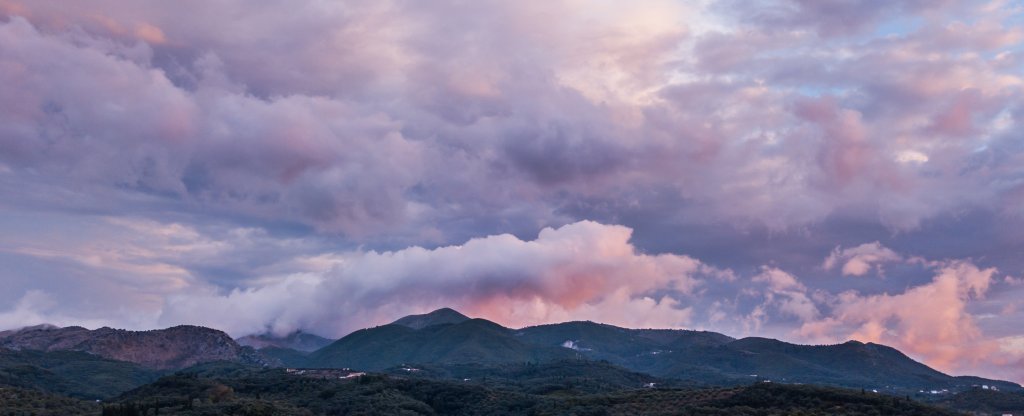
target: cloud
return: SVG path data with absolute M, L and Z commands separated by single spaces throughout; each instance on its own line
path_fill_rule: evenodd
M 992 284 L 996 272 L 994 268 L 981 269 L 969 262 L 951 262 L 937 270 L 931 283 L 910 288 L 899 294 L 864 295 L 851 291 L 840 293 L 831 306 L 831 314 L 821 319 L 806 321 L 799 330 L 800 335 L 814 339 L 843 339 L 847 337 L 866 342 L 873 342 L 891 345 L 944 371 L 962 371 L 984 360 L 997 360 L 998 345 L 983 335 L 974 316 L 967 309 L 968 302 L 985 296 Z
M 400 2 L 355 5 L 269 2 L 253 5 L 194 3 L 208 13 L 183 16 L 178 5 L 124 5 L 112 0 L 75 3 L 4 1 L 3 83 L 14 86 L 6 96 L 0 145 L 10 177 L 74 196 L 76 208 L 115 213 L 143 196 L 168 204 L 265 222 L 287 221 L 360 239 L 393 239 L 421 245 L 422 229 L 441 223 L 501 224 L 517 214 L 526 228 L 447 231 L 437 242 L 456 242 L 474 236 L 577 221 L 559 211 L 579 198 L 624 199 L 670 191 L 695 207 L 682 215 L 695 223 L 737 222 L 783 229 L 806 226 L 836 215 L 869 217 L 892 229 L 907 230 L 941 214 L 973 206 L 993 207 L 1013 191 L 997 184 L 1013 174 L 1012 164 L 986 165 L 988 170 L 967 169 L 997 119 L 1007 133 L 1017 119 L 1004 117 L 1024 85 L 1017 71 L 969 54 L 952 54 L 949 31 L 968 34 L 993 53 L 1008 52 L 1021 36 L 997 36 L 1005 27 L 996 10 L 969 9 L 979 22 L 924 27 L 867 42 L 842 36 L 821 38 L 798 29 L 829 11 L 842 10 L 848 31 L 886 19 L 878 7 L 855 3 L 822 7 L 791 1 L 771 10 L 796 28 L 769 30 L 743 18 L 730 27 L 719 9 L 657 0 L 627 9 L 610 2 L 582 9 L 573 1 L 550 2 L 543 8 L 486 1 L 469 8 L 447 3 L 426 7 Z M 959 13 L 960 5 L 892 4 L 897 13 Z M 13 189 L 20 204 L 56 205 L 40 196 Z M 937 134 L 961 138 L 965 142 L 933 141 Z M 735 45 L 757 45 L 753 50 L 734 51 Z
M 81 326 L 93 328 L 104 326 L 112 326 L 123 325 L 126 321 L 103 318 L 92 318 L 84 317 L 68 312 L 62 308 L 60 303 L 52 294 L 39 290 L 30 290 L 20 297 L 10 310 L 0 312 L 0 329 L 14 329 L 29 326 L 46 324 L 61 326 Z M 135 324 L 149 325 L 153 316 L 137 315 L 130 319 Z
M 776 268 L 763 267 L 762 272 L 750 279 L 754 282 L 767 283 L 769 289 L 765 294 L 765 302 L 761 307 L 775 307 L 783 316 L 787 315 L 798 318 L 802 321 L 807 321 L 817 318 L 820 314 L 817 307 L 807 294 L 807 288 L 792 275 Z
M 875 241 L 875 242 L 862 244 L 858 246 L 846 249 L 837 246 L 824 261 L 823 266 L 826 270 L 831 270 L 841 264 L 841 271 L 843 275 L 852 276 L 863 276 L 872 271 L 881 275 L 885 275 L 881 264 L 902 261 L 903 257 L 897 253 Z
M 0 0 L 0 225 L 1 277 L 9 289 L 0 294 L 9 322 L 73 317 L 135 328 L 216 317 L 233 332 L 310 326 L 332 334 L 448 303 L 510 324 L 588 318 L 632 325 L 700 326 L 732 333 L 785 336 L 805 322 L 828 321 L 837 305 L 883 295 L 920 302 L 926 287 L 953 300 L 957 291 L 927 279 L 937 259 L 971 259 L 1019 277 L 1023 195 L 1021 31 L 1015 2 L 943 1 L 771 1 L 758 3 L 646 1 L 459 2 L 176 1 L 168 2 Z M 981 336 L 950 336 L 970 341 L 1019 335 L 1006 322 L 1020 313 L 1002 296 L 962 303 L 1005 317 L 974 321 Z M 574 253 L 572 243 L 593 249 L 604 239 L 623 250 L 605 260 Z M 816 279 L 824 266 L 846 276 L 883 275 L 886 279 Z M 890 321 L 862 317 L 865 334 L 885 334 Z M 52 308 L 38 302 L 18 303 L 32 292 L 54 300 Z M 942 353 L 922 351 L 920 357 L 949 362 Z M 456 260 L 458 250 L 473 252 L 477 259 Z M 901 253 L 912 253 L 928 262 L 908 261 Z M 286 298 L 312 296 L 308 306 Z
M 698 275 L 714 271 L 693 258 L 673 254 L 649 255 L 638 253 L 629 241 L 631 229 L 583 221 L 554 229 L 544 228 L 535 240 L 525 241 L 506 234 L 473 239 L 463 244 L 432 249 L 413 247 L 387 252 L 344 252 L 325 273 L 295 274 L 265 286 L 234 290 L 222 294 L 211 291 L 170 296 L 160 320 L 164 324 L 199 321 L 238 335 L 269 330 L 282 333 L 301 328 L 339 336 L 368 323 L 384 323 L 398 316 L 444 306 L 453 306 L 471 315 L 489 318 L 515 327 L 565 319 L 595 319 L 615 324 L 683 326 L 689 323 L 690 310 L 668 293 L 688 294 L 701 284 Z
M 888 15 L 910 16 L 931 14 L 944 10 L 959 10 L 960 1 L 932 1 L 910 0 L 885 1 L 869 0 L 854 1 L 832 0 L 816 1 L 812 0 L 772 0 L 740 8 L 738 3 L 726 2 L 743 20 L 777 30 L 809 29 L 824 37 L 855 35 L 872 27 L 872 24 L 884 19 Z
M 23 70 L 10 70 L 3 74 L 17 86 L 2 103 L 6 133 L 0 137 L 5 163 L 49 177 L 64 177 L 69 170 L 75 173 L 67 180 L 82 188 L 108 193 L 112 190 L 189 201 L 258 218 L 292 218 L 325 229 L 360 234 L 365 227 L 400 222 L 410 205 L 400 194 L 413 183 L 425 149 L 403 137 L 389 117 L 365 113 L 357 106 L 341 101 L 297 95 L 264 100 L 217 85 L 203 85 L 193 92 L 178 87 L 160 70 L 40 32 L 18 16 L 0 27 L 5 59 Z M 60 74 L 65 65 L 76 67 L 73 73 Z M 215 58 L 208 71 L 218 71 Z

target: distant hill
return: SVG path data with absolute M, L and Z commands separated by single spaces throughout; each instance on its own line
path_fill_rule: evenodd
M 310 354 L 307 364 L 312 367 L 355 368 L 367 370 L 380 370 L 408 363 L 461 363 L 492 364 L 554 360 L 575 357 L 571 350 L 558 347 L 545 347 L 525 342 L 515 337 L 512 330 L 483 319 L 471 319 L 456 323 L 446 323 L 429 325 L 416 329 L 404 325 L 392 324 L 357 331 L 320 350 Z
M 249 341 L 267 342 L 259 351 L 240 345 L 220 331 L 190 325 L 150 331 L 41 326 L 0 333 L 0 346 L 10 359 L 0 363 L 0 384 L 46 389 L 84 397 L 117 391 L 145 382 L 156 371 L 171 371 L 210 362 L 297 368 L 326 368 L 384 372 L 409 377 L 456 380 L 486 378 L 490 388 L 512 388 L 534 394 L 542 391 L 601 392 L 647 384 L 689 386 L 737 386 L 762 381 L 790 384 L 833 385 L 902 396 L 924 390 L 949 390 L 951 394 L 968 390 L 977 385 L 987 385 L 1012 394 L 1023 391 L 1018 384 L 975 377 L 951 377 L 914 360 L 892 347 L 852 341 L 836 345 L 797 345 L 773 339 L 752 337 L 736 339 L 715 332 L 659 329 L 631 329 L 590 322 L 572 322 L 511 329 L 483 319 L 471 319 L 451 309 L 442 309 L 426 314 L 409 316 L 386 325 L 356 331 L 311 353 L 270 344 L 291 345 L 323 341 L 297 332 L 288 337 L 247 337 Z
M 838 345 L 820 346 L 797 345 L 767 338 L 746 338 L 719 345 L 699 345 L 675 349 L 660 355 L 644 357 L 629 363 L 628 367 L 665 377 L 734 379 L 738 380 L 765 379 L 783 382 L 825 384 L 893 391 L 914 390 L 924 388 L 951 387 L 959 385 L 956 379 L 916 362 L 893 348 L 875 344 L 865 344 L 853 341 Z
M 352 368 L 377 371 L 400 365 L 443 365 L 464 364 L 487 365 L 548 361 L 569 358 L 604 360 L 629 370 L 659 377 L 722 385 L 734 385 L 763 380 L 791 383 L 813 383 L 903 393 L 925 389 L 943 388 L 961 390 L 980 383 L 995 385 L 1007 390 L 1021 390 L 1020 386 L 1013 383 L 970 377 L 951 377 L 914 360 L 895 349 L 882 345 L 852 341 L 843 344 L 819 346 L 796 345 L 772 339 L 751 337 L 738 340 L 719 333 L 704 331 L 645 329 L 630 329 L 591 322 L 571 322 L 530 327 L 514 330 L 483 319 L 470 319 L 452 309 L 442 309 L 431 313 L 401 318 L 393 324 L 357 331 L 322 349 L 311 353 L 304 364 L 310 367 Z M 291 361 L 298 366 L 302 361 Z
M 94 330 L 78 327 L 36 326 L 0 333 L 0 347 L 13 350 L 64 351 L 79 351 L 114 360 L 135 363 L 153 369 L 176 369 L 188 367 L 199 363 L 222 360 L 243 362 L 262 365 L 272 364 L 253 349 L 241 346 L 222 331 L 196 326 L 178 326 L 160 330 L 140 331 L 131 331 L 104 327 Z
M 270 360 L 277 362 L 286 367 L 307 367 L 309 358 L 309 352 L 292 349 L 271 346 L 256 350 L 260 355 Z
M 635 361 L 641 357 L 666 353 L 675 349 L 697 346 L 714 346 L 734 341 L 733 338 L 718 333 L 703 331 L 675 330 L 629 329 L 586 321 L 562 323 L 529 327 L 514 332 L 518 338 L 534 344 L 546 346 L 558 346 L 574 350 L 591 359 L 606 360 L 622 364 Z
M 470 318 L 450 308 L 442 308 L 429 313 L 417 315 L 409 315 L 392 322 L 393 325 L 399 325 L 414 329 L 422 329 L 429 326 L 445 324 L 458 324 L 469 320 Z
M 236 341 L 239 345 L 252 347 L 258 350 L 270 347 L 300 351 L 305 352 L 311 352 L 324 347 L 335 341 L 334 340 L 301 331 L 296 331 L 286 336 L 281 337 L 268 333 L 247 336 L 239 338 Z
M 510 329 L 483 319 L 472 319 L 447 308 L 430 313 L 403 318 L 391 324 L 359 330 L 311 353 L 274 345 L 320 341 L 299 335 L 287 337 L 250 337 L 269 345 L 257 350 L 237 343 L 219 330 L 189 326 L 147 331 L 41 326 L 0 333 L 0 395 L 52 401 L 54 408 L 73 409 L 77 402 L 44 395 L 32 396 L 30 389 L 82 399 L 108 398 L 129 390 L 102 410 L 108 414 L 149 414 L 136 406 L 160 406 L 160 414 L 331 414 L 342 410 L 352 413 L 484 414 L 782 414 L 947 414 L 905 399 L 913 398 L 967 411 L 1016 411 L 1024 391 L 1018 384 L 967 376 L 952 377 L 913 360 L 892 347 L 852 341 L 836 345 L 809 346 L 756 337 L 736 339 L 715 332 L 659 329 L 631 329 L 590 322 L 574 322 Z M 34 413 L 21 405 L 0 405 L 0 410 Z M 829 385 L 855 389 L 847 390 L 801 386 L 797 384 Z M 284 365 L 289 369 L 267 369 L 267 365 Z M 357 375 L 364 371 L 382 374 Z

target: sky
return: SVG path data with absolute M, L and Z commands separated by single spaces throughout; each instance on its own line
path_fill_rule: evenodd
M 713 330 L 735 337 L 764 336 L 805 344 L 831 344 L 853 339 L 890 345 L 942 371 L 1024 381 L 1024 97 L 1024 5 L 1016 1 L 916 0 L 651 0 L 437 1 L 207 0 L 0 0 L 0 330 L 43 323 L 140 329 L 199 323 L 237 335 L 302 330 L 331 337 L 445 306 L 512 327 L 586 319 L 622 326 Z

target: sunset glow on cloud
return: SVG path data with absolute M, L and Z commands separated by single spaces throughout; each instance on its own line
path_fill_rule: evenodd
M 735 336 L 769 336 L 800 343 L 837 343 L 852 339 L 889 344 L 942 371 L 1024 381 L 1024 125 L 1024 6 L 1013 1 L 612 1 L 244 1 L 0 0 L 0 282 L 0 330 L 42 323 L 151 329 L 186 322 L 220 328 L 235 336 L 302 329 L 330 337 L 445 306 L 513 327 L 585 318 L 622 326 L 707 329 Z

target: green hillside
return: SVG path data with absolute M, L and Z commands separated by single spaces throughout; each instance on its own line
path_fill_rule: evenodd
M 409 315 L 392 322 L 392 324 L 408 327 L 414 329 L 420 329 L 435 325 L 448 324 L 454 324 L 461 323 L 470 319 L 470 318 L 450 308 L 442 308 L 426 314 L 414 315 Z
M 924 389 L 965 390 L 976 384 L 996 385 L 1006 390 L 1020 390 L 1017 384 L 971 377 L 951 377 L 917 362 L 891 347 L 852 341 L 843 344 L 813 346 L 792 344 L 772 339 L 755 337 L 739 339 L 708 331 L 631 329 L 590 322 L 569 322 L 512 330 L 483 319 L 458 320 L 462 315 L 452 310 L 442 310 L 427 314 L 403 318 L 395 322 L 416 323 L 410 326 L 393 324 L 357 331 L 322 349 L 312 353 L 304 360 L 296 354 L 274 351 L 267 355 L 278 357 L 295 366 L 356 369 L 378 371 L 397 366 L 410 366 L 466 364 L 487 366 L 568 359 L 603 360 L 629 370 L 661 378 L 725 386 L 743 384 L 765 379 L 783 382 L 829 385 L 904 394 Z M 454 317 L 458 323 L 433 323 Z
M 882 345 L 852 341 L 843 344 L 819 346 L 798 345 L 765 338 L 746 338 L 716 346 L 694 346 L 619 364 L 631 369 L 663 377 L 705 380 L 735 380 L 768 379 L 782 382 L 820 384 L 872 389 L 897 393 L 906 393 L 924 389 L 946 388 L 962 390 L 968 388 L 979 379 L 967 380 L 946 375 L 911 359 L 897 350 Z M 1007 389 L 1020 389 L 1015 383 L 986 380 L 988 384 L 999 385 Z
M 717 333 L 702 331 L 640 329 L 630 329 L 586 321 L 563 323 L 537 326 L 524 328 L 516 332 L 516 336 L 525 341 L 542 346 L 570 348 L 592 359 L 607 360 L 621 364 L 628 364 L 641 357 L 662 354 L 676 349 L 697 346 L 708 346 L 719 345 L 733 341 L 733 338 Z
M 472 319 L 461 323 L 433 325 L 417 330 L 407 327 L 393 324 L 357 331 L 310 355 L 306 366 L 330 368 L 353 368 L 365 370 L 380 370 L 404 364 L 445 363 L 466 363 L 489 364 L 546 361 L 556 359 L 571 358 L 575 355 L 568 349 L 540 346 L 523 342 L 513 335 L 513 331 L 482 319 Z
M 82 352 L 66 351 L 45 352 L 28 350 L 18 351 L 0 349 L 0 385 L 26 388 L 61 394 L 84 399 L 102 399 L 118 395 L 123 392 L 154 380 L 163 373 L 131 363 L 106 359 Z

